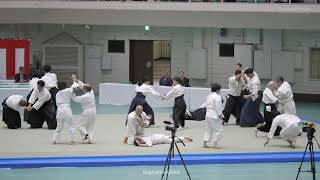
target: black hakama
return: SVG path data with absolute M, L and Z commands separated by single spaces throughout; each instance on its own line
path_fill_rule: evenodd
M 185 125 L 185 120 L 186 104 L 184 99 L 184 95 L 182 95 L 176 98 L 175 99 L 174 105 L 173 108 L 173 112 L 172 117 L 174 122 L 177 124 L 181 125 L 183 128 Z
M 57 124 L 56 117 L 56 112 L 55 103 L 54 105 L 51 98 L 50 100 L 46 102 L 42 105 L 40 109 L 37 110 L 33 109 L 29 112 L 26 109 L 24 115 L 24 121 L 31 125 L 31 128 L 42 128 L 44 122 L 46 121 L 48 128 L 48 129 L 52 130 L 56 129 Z M 29 99 L 33 90 L 32 90 L 27 97 L 27 101 L 29 101 Z
M 7 106 L 6 102 L 7 98 L 2 102 L 3 109 L 3 113 L 2 118 L 3 120 L 6 124 L 9 130 L 10 129 L 16 129 L 21 127 L 21 120 L 20 113 L 17 111 Z
M 206 108 L 199 108 L 192 112 L 190 112 L 191 116 L 190 116 L 187 114 L 185 114 L 185 120 L 193 120 L 200 121 L 205 120 L 206 112 Z
M 264 119 L 262 115 L 259 110 L 262 99 L 262 93 L 260 90 L 258 93 L 259 96 L 253 102 L 252 98 L 248 99 L 244 105 L 241 112 L 240 119 L 240 126 L 245 127 L 253 127 L 259 124 L 264 122 Z
M 56 95 L 58 91 L 59 90 L 55 87 L 54 87 L 49 90 L 49 91 L 51 95 L 51 99 L 55 107 L 56 112 L 57 111 L 56 100 Z
M 275 104 L 265 104 L 264 109 L 264 118 L 265 122 L 266 122 L 264 126 L 257 128 L 259 131 L 265 132 L 269 132 L 272 125 L 272 122 L 274 118 L 278 115 L 280 115 L 280 112 L 277 111 L 277 108 Z M 276 132 L 275 130 L 274 136 L 279 136 L 280 134 L 280 130 L 281 132 L 282 128 L 278 126 Z M 268 106 L 272 107 L 271 108 L 271 112 L 267 111 L 266 108 Z
M 147 115 L 151 115 L 153 117 L 150 120 L 150 124 L 148 125 L 153 125 L 155 124 L 154 117 L 154 112 L 150 105 L 148 104 L 146 100 L 144 99 L 147 97 L 140 92 L 137 92 L 136 96 L 135 96 L 131 102 L 131 103 L 128 114 L 134 111 L 135 111 L 136 106 L 140 105 L 143 106 L 143 110 Z M 127 125 L 127 120 L 126 123 Z
M 240 123 L 240 119 L 241 109 L 242 109 L 240 96 L 233 96 L 229 94 L 227 98 L 226 104 L 224 109 L 223 112 L 222 111 L 224 117 L 223 120 L 226 123 L 228 123 L 231 113 L 236 119 L 236 123 L 238 124 Z

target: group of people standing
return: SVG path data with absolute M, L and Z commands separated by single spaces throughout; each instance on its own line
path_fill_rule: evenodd
M 298 125 L 299 118 L 295 116 L 296 112 L 295 103 L 293 99 L 293 95 L 290 84 L 281 76 L 278 77 L 273 81 L 268 82 L 267 86 L 263 92 L 262 92 L 259 78 L 256 72 L 254 72 L 253 68 L 248 68 L 242 71 L 242 64 L 237 63 L 234 75 L 229 78 L 229 93 L 225 107 L 222 114 L 223 123 L 227 123 L 231 114 L 235 116 L 236 119 L 236 123 L 243 127 L 252 127 L 259 126 L 257 129 L 257 133 L 261 131 L 269 133 L 266 145 L 269 143 L 269 139 L 273 138 L 273 136 L 279 136 L 286 140 L 291 145 L 289 146 L 294 147 L 295 140 L 300 132 Z M 259 112 L 261 101 L 264 105 L 264 110 L 263 115 Z
M 242 127 L 253 127 L 258 126 L 257 131 L 268 132 L 268 138 L 265 144 L 266 146 L 274 136 L 280 136 L 289 143 L 291 147 L 294 147 L 295 140 L 300 132 L 298 125 L 299 119 L 296 115 L 296 109 L 290 84 L 284 80 L 281 76 L 270 82 L 262 93 L 261 88 L 260 78 L 253 68 L 242 69 L 242 65 L 237 63 L 234 73 L 228 80 L 229 93 L 227 99 L 225 107 L 223 109 L 223 103 L 220 95 L 221 85 L 216 83 L 212 84 L 211 89 L 211 93 L 206 97 L 205 101 L 200 107 L 205 114 L 206 126 L 203 137 L 203 148 L 221 148 L 221 142 L 223 138 L 223 124 L 228 123 L 232 114 L 236 119 L 236 124 Z M 21 120 L 19 110 L 24 109 L 24 120 L 29 124 L 31 128 L 42 128 L 45 121 L 48 125 L 48 129 L 55 129 L 53 137 L 53 143 L 57 143 L 60 139 L 60 134 L 65 123 L 69 123 L 70 142 L 73 143 L 78 130 L 83 140 L 93 143 L 93 132 L 96 115 L 96 110 L 94 93 L 89 84 L 85 84 L 77 79 L 75 75 L 72 75 L 73 83 L 71 87 L 67 87 L 67 82 L 58 82 L 56 74 L 51 72 L 51 66 L 45 65 L 43 68 L 45 73 L 41 78 L 36 75 L 30 80 L 31 90 L 25 101 L 22 96 L 16 95 L 10 96 L 3 101 L 3 120 L 10 129 L 16 129 L 21 127 Z M 153 89 L 148 79 L 144 79 L 136 88 L 136 95 L 133 99 L 130 106 L 126 122 L 127 132 L 124 142 L 128 144 L 134 144 L 138 146 L 151 146 L 155 144 L 168 143 L 172 141 L 169 136 L 154 134 L 148 137 L 144 136 L 143 128 L 155 125 L 155 116 L 153 110 L 146 100 L 146 97 L 151 95 L 159 98 L 159 100 L 166 100 L 174 98 L 174 104 L 172 112 L 172 119 L 178 130 L 182 130 L 185 125 L 185 117 L 187 107 L 184 98 L 184 87 L 189 86 L 189 80 L 180 73 L 180 76 L 176 77 L 172 80 L 172 88 L 167 94 L 161 94 Z M 70 105 L 71 100 L 81 104 L 83 111 L 79 119 L 73 118 L 72 111 Z M 20 74 L 15 79 L 20 82 L 25 82 L 24 76 Z M 262 101 L 264 105 L 264 111 L 262 116 L 259 110 Z M 188 137 L 181 137 L 179 138 L 188 141 L 193 141 Z M 207 144 L 213 140 L 213 146 Z M 166 78 L 162 81 L 167 82 Z M 76 93 L 81 91 L 80 95 Z
M 126 122 L 127 132 L 124 142 L 128 144 L 132 144 L 136 143 L 142 144 L 142 140 L 140 139 L 144 134 L 143 128 L 155 125 L 154 117 L 154 113 L 152 109 L 146 100 L 146 96 L 151 95 L 158 97 L 162 100 L 166 100 L 174 98 L 174 103 L 172 117 L 174 123 L 177 127 L 177 130 L 181 130 L 185 125 L 185 120 L 186 104 L 184 98 L 184 84 L 183 80 L 179 77 L 175 77 L 173 80 L 173 87 L 169 92 L 165 94 L 161 94 L 157 92 L 150 86 L 150 82 L 148 79 L 144 79 L 141 83 L 139 83 L 136 89 L 136 95 L 132 100 Z M 160 136 L 152 136 L 151 140 L 152 139 L 158 142 L 164 136 Z M 159 139 L 155 138 L 159 137 Z
M 35 74 L 30 81 L 31 90 L 25 101 L 21 95 L 12 95 L 6 98 L 3 102 L 3 120 L 9 129 L 16 129 L 21 127 L 21 120 L 20 112 L 24 111 L 24 119 L 30 126 L 30 128 L 42 128 L 45 121 L 49 130 L 55 130 L 53 137 L 53 144 L 57 143 L 60 139 L 60 134 L 65 123 L 69 124 L 70 140 L 71 144 L 75 142 L 75 136 L 78 130 L 83 140 L 93 143 L 93 131 L 96 113 L 95 98 L 92 90 L 90 84 L 85 84 L 77 79 L 75 75 L 71 76 L 73 83 L 71 87 L 67 87 L 67 83 L 63 81 L 59 82 L 58 83 L 56 74 L 51 72 L 51 66 L 45 65 L 43 68 L 45 73 L 41 78 Z M 79 119 L 73 118 L 70 102 L 71 98 L 75 103 L 80 103 L 83 111 Z
M 284 80 L 284 78 L 280 76 L 273 81 L 270 81 L 262 93 L 260 80 L 258 74 L 251 68 L 242 69 L 242 64 L 237 63 L 234 73 L 229 79 L 228 83 L 229 91 L 225 107 L 223 108 L 223 103 L 220 95 L 221 85 L 216 83 L 212 84 L 211 89 L 211 93 L 206 97 L 205 101 L 200 107 L 198 112 L 204 113 L 204 117 L 206 121 L 206 127 L 203 138 L 203 148 L 221 148 L 221 142 L 223 138 L 223 124 L 228 123 L 232 114 L 236 119 L 236 124 L 242 127 L 258 127 L 257 132 L 261 131 L 269 133 L 266 145 L 273 136 L 279 136 L 288 142 L 292 148 L 294 146 L 295 140 L 300 132 L 298 125 L 299 119 L 296 115 L 296 109 L 290 84 Z M 141 138 L 144 137 L 143 128 L 151 126 L 155 124 L 154 119 L 154 112 L 146 100 L 146 96 L 150 94 L 159 97 L 163 100 L 173 97 L 175 98 L 172 114 L 172 121 L 179 126 L 178 130 L 183 129 L 185 119 L 186 105 L 184 99 L 184 83 L 180 77 L 173 78 L 173 88 L 166 94 L 161 94 L 157 92 L 149 85 L 149 81 L 145 79 L 136 89 L 137 93 L 135 98 L 132 100 L 126 125 L 127 125 L 128 133 L 124 141 L 129 144 L 144 144 Z M 260 105 L 263 101 L 264 107 L 264 111 L 263 116 L 260 112 Z M 208 143 L 213 140 L 213 145 L 209 147 Z M 158 143 L 156 136 L 152 138 Z

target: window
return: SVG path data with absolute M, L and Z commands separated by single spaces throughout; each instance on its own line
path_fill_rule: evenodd
M 311 51 L 310 61 L 309 68 L 310 66 L 310 71 L 308 72 L 310 72 L 309 76 L 311 80 L 320 80 L 320 48 L 312 48 Z
M 108 52 L 111 53 L 125 53 L 125 41 L 123 40 L 109 40 L 108 43 Z
M 219 56 L 222 57 L 234 57 L 234 44 L 232 44 L 220 43 L 219 46 Z

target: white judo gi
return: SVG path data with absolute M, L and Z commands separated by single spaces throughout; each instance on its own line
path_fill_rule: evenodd
M 145 112 L 142 112 L 141 117 L 137 116 L 135 111 L 132 112 L 128 114 L 127 132 L 127 138 L 128 136 L 127 142 L 128 144 L 132 144 L 134 143 L 134 139 L 137 137 L 144 135 L 144 125 L 148 126 L 149 125 L 149 121 L 147 120 L 147 116 Z
M 46 89 L 44 88 L 40 93 L 38 89 L 39 88 L 34 88 L 33 92 L 32 92 L 28 102 L 31 104 L 33 104 L 33 106 L 32 106 L 35 110 L 39 110 L 45 102 L 49 101 L 51 97 L 51 96 L 50 92 Z
M 80 87 L 82 90 L 82 88 L 84 84 L 82 81 L 78 80 L 77 82 L 75 81 L 73 81 L 73 85 L 72 83 L 71 88 L 75 88 Z
M 268 138 L 272 139 L 277 128 L 277 126 L 279 126 L 283 129 L 280 132 L 280 136 L 283 140 L 287 141 L 290 139 L 291 141 L 295 141 L 298 136 L 299 132 L 300 134 L 301 127 L 297 124 L 301 121 L 300 120 L 296 115 L 284 114 L 283 114 L 276 116 L 273 120 L 271 128 L 268 134 Z
M 266 87 L 264 91 L 263 92 L 262 102 L 265 104 L 275 104 L 278 100 L 276 96 L 275 96 L 273 92 L 270 88 Z M 269 112 L 271 112 L 271 105 L 267 105 L 266 107 L 266 111 Z
M 91 90 L 90 92 L 86 92 L 86 93 L 80 96 L 75 96 L 75 94 L 71 95 L 73 96 L 72 99 L 76 102 L 80 103 L 83 110 L 83 111 L 80 117 L 79 121 L 74 121 L 75 125 L 75 126 L 83 137 L 88 134 L 89 139 L 92 143 L 94 132 L 94 125 L 96 117 L 96 109 L 94 92 Z
M 47 72 L 49 73 L 45 73 L 45 75 L 40 79 L 42 80 L 46 83 L 45 84 L 46 89 L 51 90 L 49 89 L 56 87 L 54 88 L 58 88 L 57 85 L 57 77 L 55 73 Z
M 141 92 L 143 95 L 148 96 L 150 94 L 154 95 L 152 96 L 160 97 L 160 93 L 156 92 L 150 85 L 144 83 L 140 86 L 136 87 L 136 92 Z
M 73 90 L 72 88 L 65 88 L 67 89 L 60 90 L 56 95 L 57 114 L 56 115 L 57 123 L 57 127 L 54 133 L 53 138 L 53 142 L 55 142 L 58 140 L 60 140 L 60 134 L 64 126 L 65 121 L 69 126 L 70 140 L 73 141 L 74 141 L 75 133 L 75 129 L 73 124 L 72 115 L 72 111 L 70 105 L 70 100 L 72 96 Z
M 149 136 L 141 137 L 141 138 L 145 143 L 147 145 L 150 147 L 154 146 L 152 145 L 163 144 L 170 144 L 172 141 L 171 137 L 166 135 L 160 134 L 153 134 Z M 184 137 L 182 136 L 177 138 L 175 138 L 174 141 L 176 142 L 180 142 L 180 140 L 184 141 Z
M 255 73 L 254 73 L 255 75 L 251 78 L 248 80 L 246 87 L 249 92 L 255 95 L 251 97 L 253 102 L 254 101 L 258 98 L 259 95 L 258 94 L 259 90 L 260 92 L 261 85 L 260 80 L 257 74 Z
M 19 95 L 12 95 L 8 97 L 6 101 L 7 106 L 12 109 L 20 113 L 21 113 L 22 107 L 19 106 L 19 103 L 22 99 L 23 101 L 23 96 Z
M 295 103 L 293 99 L 293 95 L 290 84 L 288 82 L 284 81 L 278 89 L 277 92 L 278 101 L 279 101 L 278 111 L 282 114 L 287 113 L 285 114 L 290 114 L 295 115 L 296 113 L 296 108 Z
M 31 90 L 32 89 L 33 89 L 37 87 L 37 83 L 40 79 L 36 77 L 33 77 L 29 82 Z
M 203 108 L 206 107 L 206 118 L 207 128 L 204 134 L 203 141 L 208 142 L 212 139 L 212 135 L 215 134 L 215 138 L 214 142 L 218 144 L 222 141 L 223 135 L 223 129 L 221 115 L 222 117 L 222 100 L 220 96 L 220 95 L 215 92 L 213 92 L 206 97 L 206 102 L 199 107 Z

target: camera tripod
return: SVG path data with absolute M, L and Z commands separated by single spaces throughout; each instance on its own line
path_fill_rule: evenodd
M 296 178 L 296 180 L 298 180 L 300 172 L 311 172 L 312 174 L 313 180 L 316 180 L 316 176 L 315 159 L 313 145 L 313 139 L 315 140 L 320 150 L 320 146 L 317 140 L 314 136 L 313 133 L 314 135 L 315 130 L 311 133 L 312 132 L 308 132 L 307 136 L 308 138 L 308 142 L 305 149 L 302 159 L 300 163 L 299 169 Z M 310 156 L 311 170 L 303 171 L 301 171 L 302 166 L 308 149 L 309 149 Z
M 166 180 L 167 180 L 170 172 L 170 164 L 173 157 L 174 159 L 174 152 L 175 146 L 177 150 L 182 163 L 186 172 L 188 176 L 189 180 L 191 180 L 191 177 L 185 163 L 178 147 L 176 141 L 175 143 L 175 139 L 177 139 L 185 146 L 184 142 L 174 134 L 176 134 L 176 125 L 171 131 L 171 140 L 170 147 L 165 163 L 164 168 L 162 174 L 161 180 L 163 180 L 165 173 L 166 175 Z

